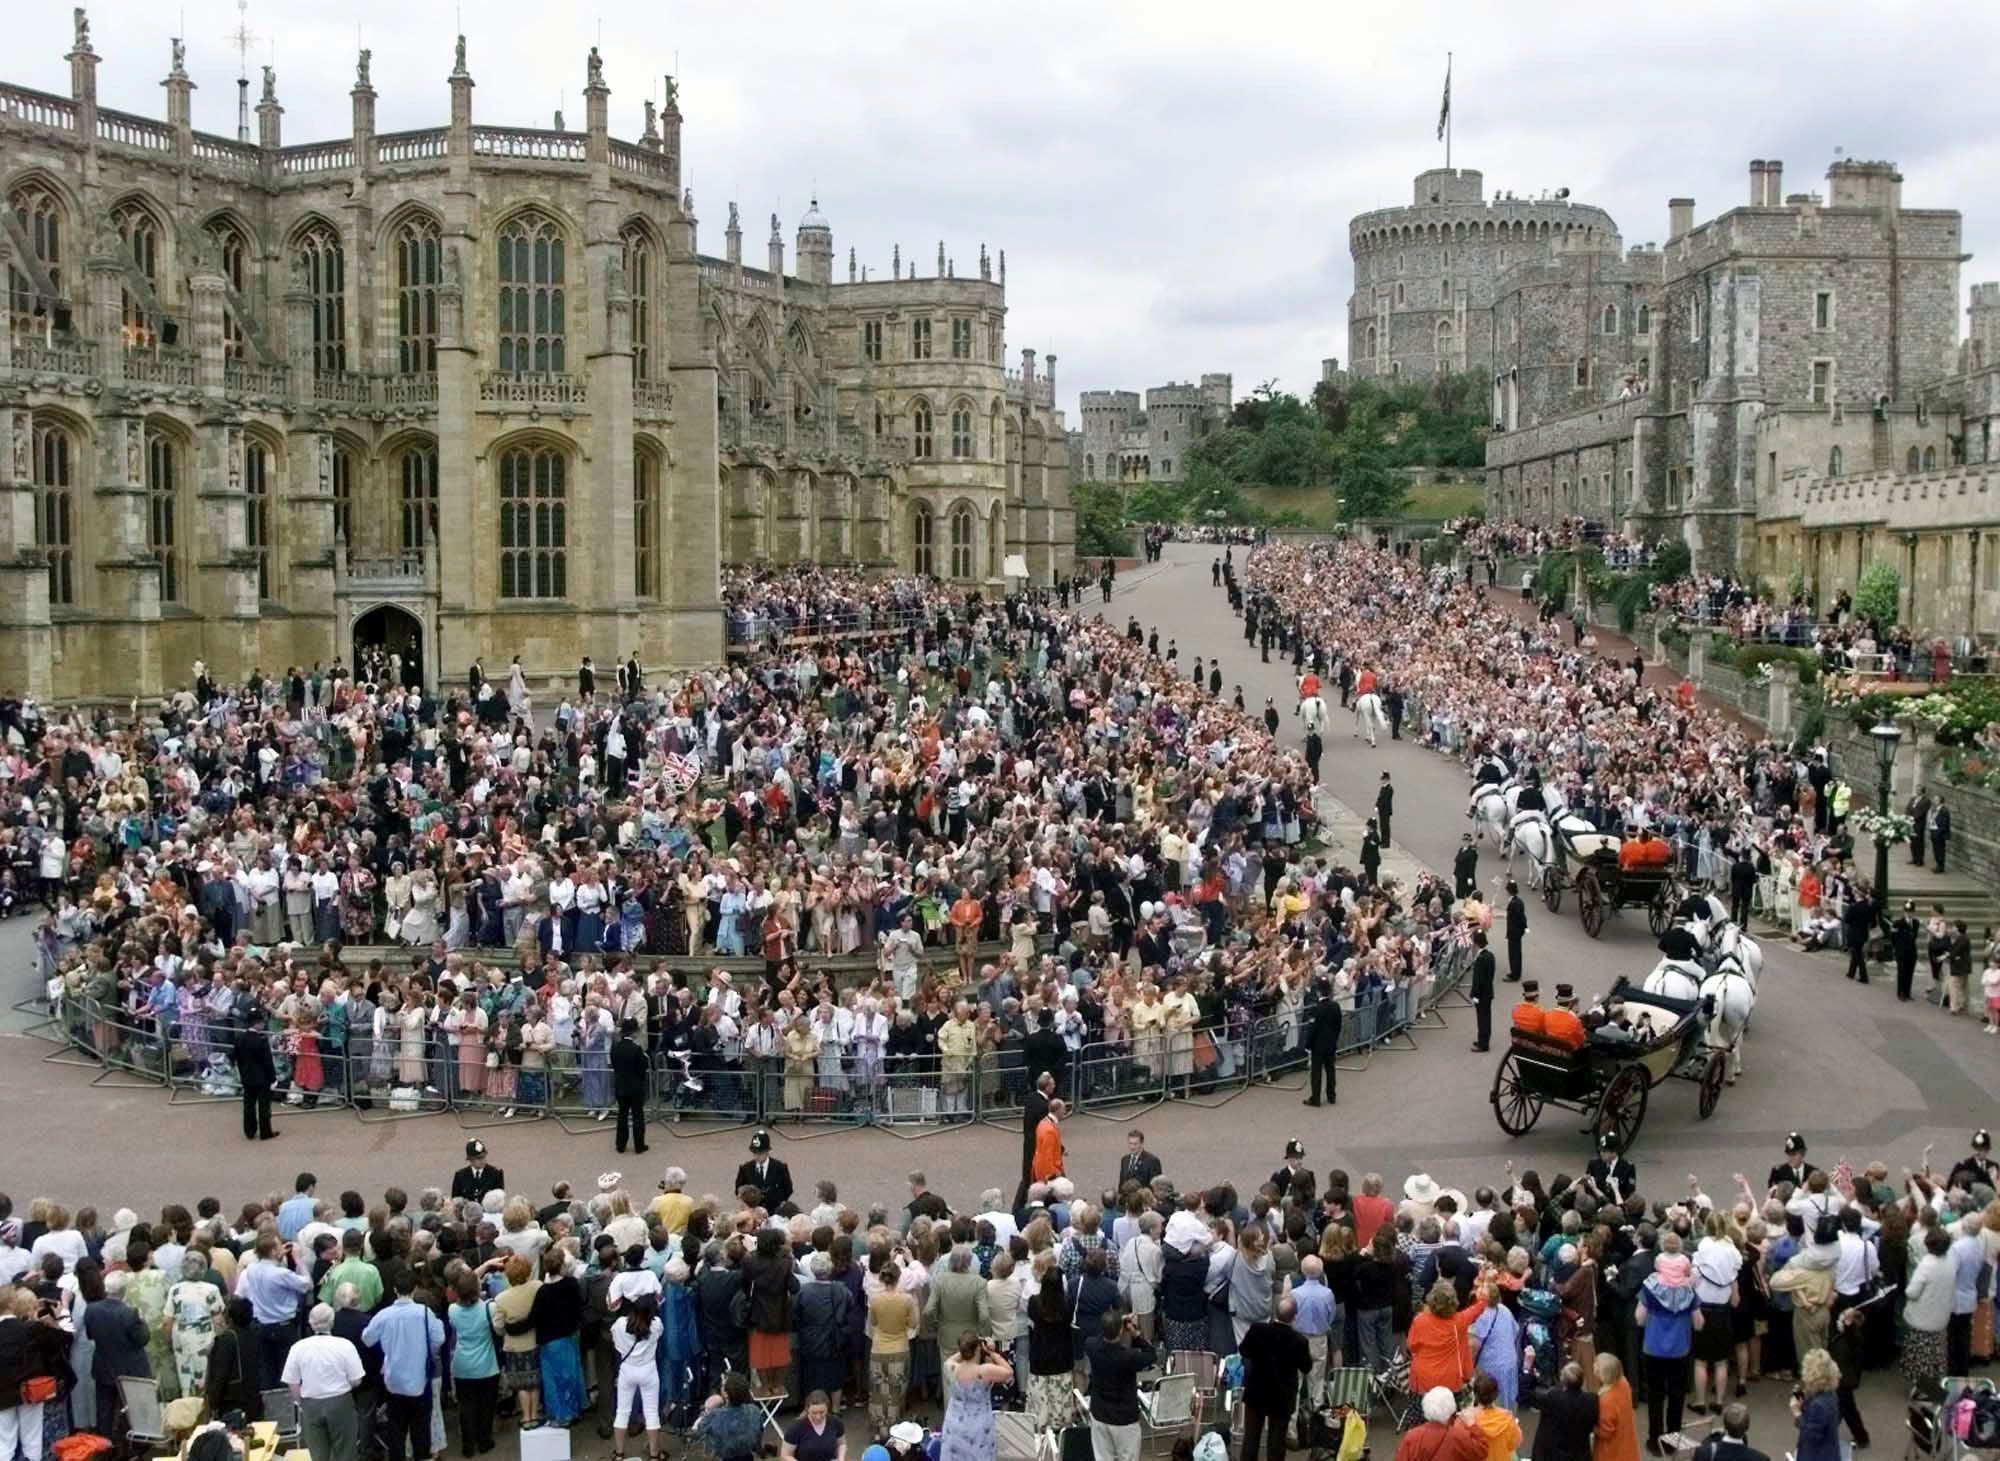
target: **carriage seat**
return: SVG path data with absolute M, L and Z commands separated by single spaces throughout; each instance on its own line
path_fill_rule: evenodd
M 1581 862 L 1616 863 L 1622 839 L 1616 835 L 1603 833 L 1583 817 L 1567 813 L 1556 820 L 1556 829 L 1561 837 L 1567 855 Z

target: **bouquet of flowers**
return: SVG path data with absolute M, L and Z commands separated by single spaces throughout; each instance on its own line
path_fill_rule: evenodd
M 1856 832 L 1867 836 L 1876 842 L 1899 843 L 1908 841 L 1915 831 L 1911 818 L 1892 812 L 1886 814 L 1862 808 L 1851 815 L 1850 824 Z

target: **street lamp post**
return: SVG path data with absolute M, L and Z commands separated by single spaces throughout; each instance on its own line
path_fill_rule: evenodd
M 1874 743 L 1878 768 L 1878 812 L 1885 820 L 1890 814 L 1891 777 L 1901 736 L 1900 728 L 1884 720 L 1870 729 L 1869 734 Z M 1878 825 L 1875 837 L 1875 885 L 1874 906 L 1879 912 L 1889 907 L 1889 881 L 1890 851 L 1889 840 Z

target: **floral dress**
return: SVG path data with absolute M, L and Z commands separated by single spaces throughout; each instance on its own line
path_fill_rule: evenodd
M 341 878 L 340 922 L 343 933 L 352 941 L 365 941 L 371 938 L 376 929 L 374 902 L 375 877 L 365 869 L 355 868 Z
M 151 1267 L 131 1274 L 123 1297 L 139 1315 L 148 1333 L 147 1353 L 154 1375 L 158 1381 L 160 1400 L 177 1399 L 180 1393 L 175 1357 L 163 1322 L 167 1313 L 168 1277 L 163 1273 Z
M 171 1341 L 175 1368 L 183 1395 L 200 1395 L 203 1391 L 210 1353 L 215 1339 L 217 1319 L 223 1314 L 224 1300 L 216 1285 L 203 1280 L 182 1280 L 168 1290 L 165 1303 L 173 1324 Z

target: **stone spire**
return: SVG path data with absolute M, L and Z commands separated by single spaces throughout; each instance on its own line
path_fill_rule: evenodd
M 938 244 L 937 259 L 937 277 L 942 278 L 947 275 L 947 265 L 944 240 L 940 239 Z

